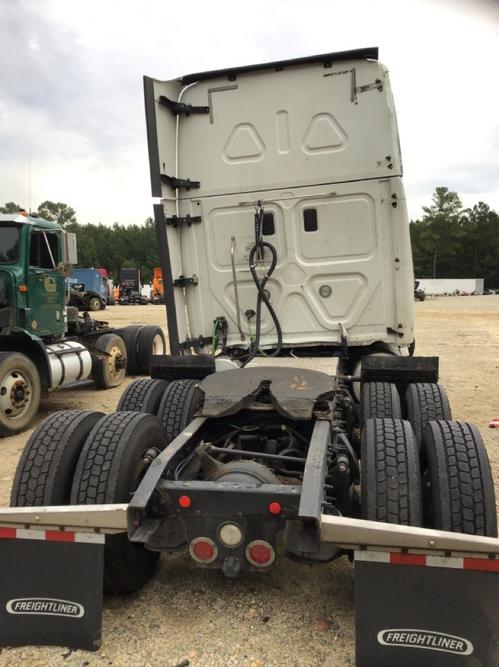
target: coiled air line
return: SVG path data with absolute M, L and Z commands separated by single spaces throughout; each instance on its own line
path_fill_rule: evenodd
M 273 307 L 265 291 L 265 287 L 277 264 L 277 252 L 274 246 L 263 239 L 263 231 L 264 209 L 261 201 L 258 201 L 256 206 L 255 219 L 255 243 L 249 253 L 249 265 L 252 277 L 258 292 L 256 307 L 256 315 L 255 336 L 249 348 L 249 354 L 243 365 L 246 365 L 261 352 L 259 349 L 261 333 L 261 316 L 262 302 L 265 304 L 270 314 L 277 332 L 277 344 L 274 350 L 266 356 L 276 357 L 280 354 L 282 347 L 282 331 L 280 323 Z M 257 262 L 263 262 L 266 248 L 270 251 L 272 258 L 270 266 L 261 280 L 258 276 L 256 270 Z

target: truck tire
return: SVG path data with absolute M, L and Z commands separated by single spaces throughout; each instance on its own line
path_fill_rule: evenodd
M 425 518 L 431 526 L 436 529 L 493 537 L 497 537 L 497 521 L 494 488 L 490 465 L 481 435 L 475 426 L 467 422 L 444 420 L 436 420 L 428 423 L 425 429 L 423 439 L 423 447 L 427 463 L 427 469 L 423 477 L 424 485 L 424 502 Z
M 101 309 L 101 300 L 97 297 L 91 297 L 88 301 L 88 309 L 93 312 L 97 311 Z
M 38 371 L 34 363 L 24 354 L 17 352 L 0 352 L 0 436 L 7 436 L 26 430 L 38 412 L 41 395 L 41 383 Z
M 432 420 L 452 420 L 451 410 L 447 395 L 443 386 L 436 383 L 410 383 L 407 388 L 405 395 L 405 407 L 407 420 L 412 424 L 418 450 L 421 452 L 422 437 L 427 423 Z
M 163 380 L 145 379 L 139 379 L 130 383 L 121 396 L 117 405 L 116 412 L 127 411 L 142 412 L 156 415 L 162 398 L 165 391 L 168 386 L 168 382 Z
M 165 337 L 162 330 L 159 326 L 148 325 L 142 327 L 138 333 L 137 344 L 137 363 L 140 373 L 146 375 L 150 375 L 150 359 L 152 355 L 162 355 L 166 354 L 166 346 Z
M 371 520 L 403 525 L 422 526 L 422 491 L 418 452 L 410 423 L 399 419 L 377 419 L 367 419 L 361 438 L 361 499 L 362 517 Z
M 163 427 L 166 436 L 166 440 L 168 444 L 174 440 L 186 427 L 191 421 L 202 400 L 202 393 L 198 387 L 199 383 L 195 380 L 176 380 L 171 382 L 164 393 L 158 409 L 157 415 Z
M 64 505 L 69 503 L 73 477 L 81 450 L 88 435 L 99 419 L 103 417 L 103 413 L 91 411 L 69 410 L 54 413 L 42 421 L 30 436 L 18 463 L 12 488 L 10 501 L 12 507 Z
M 133 412 L 118 412 L 104 416 L 95 426 L 87 438 L 79 458 L 73 482 L 71 497 L 71 504 L 128 503 L 148 467 L 146 453 L 150 448 L 164 449 L 166 442 L 163 431 L 156 417 L 149 414 Z M 130 542 L 126 533 L 106 536 L 104 572 L 104 591 L 114 593 L 129 593 L 137 590 L 149 580 L 153 573 L 160 553 L 147 550 L 143 545 Z
M 127 368 L 128 374 L 133 375 L 139 373 L 139 369 L 137 355 L 137 342 L 139 333 L 143 325 L 131 325 L 117 330 L 117 333 L 122 337 L 126 347 L 128 363 Z
M 395 383 L 381 382 L 367 382 L 362 384 L 361 389 L 360 414 L 362 426 L 368 419 L 381 418 L 386 418 L 401 419 L 402 414 L 400 397 Z
M 126 363 L 127 357 L 125 344 L 122 338 L 118 334 L 102 334 L 95 342 L 95 347 L 111 356 L 102 357 L 92 354 L 92 376 L 98 389 L 102 389 L 119 386 L 123 382 L 126 372 Z

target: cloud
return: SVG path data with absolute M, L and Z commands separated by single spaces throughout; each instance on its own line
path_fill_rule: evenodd
M 151 211 L 142 92 L 142 74 L 167 80 L 190 72 L 354 48 L 380 45 L 380 59 L 390 67 L 401 135 L 409 209 L 413 217 L 430 198 L 435 185 L 447 184 L 471 197 L 478 192 L 492 206 L 499 209 L 499 188 L 493 177 L 499 158 L 499 95 L 495 83 L 499 54 L 497 6 L 494 2 L 457 0 L 358 1 L 349 3 L 338 0 L 284 0 L 266 1 L 220 0 L 216 3 L 194 0 L 184 6 L 162 0 L 71 0 L 47 0 L 43 4 L 27 0 L 3 2 L 0 35 L 4 57 L 0 62 L 2 93 L 0 100 L 0 202 L 16 200 L 27 206 L 31 163 L 31 205 L 50 198 L 73 205 L 82 221 L 142 221 Z

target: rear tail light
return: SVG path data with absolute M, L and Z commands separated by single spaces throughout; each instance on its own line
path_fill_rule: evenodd
M 190 497 L 186 495 L 183 495 L 178 498 L 178 503 L 182 508 L 186 509 L 190 507 L 192 503 L 191 499 Z
M 275 549 L 268 543 L 261 540 L 254 540 L 247 545 L 246 550 L 246 556 L 248 561 L 255 567 L 266 567 L 271 565 L 275 559 Z
M 273 515 L 277 515 L 281 514 L 282 508 L 281 504 L 275 501 L 270 503 L 269 502 L 268 509 L 269 513 Z
M 204 537 L 194 538 L 190 544 L 189 551 L 192 558 L 199 563 L 208 564 L 212 562 L 217 558 L 218 552 L 216 545 L 211 539 Z

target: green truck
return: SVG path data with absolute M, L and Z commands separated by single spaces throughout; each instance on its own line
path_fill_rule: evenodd
M 150 354 L 162 354 L 165 350 L 165 339 L 160 327 L 135 325 L 119 329 L 110 328 L 107 323 L 93 320 L 87 313 L 80 317 L 77 308 L 65 307 L 66 278 L 77 261 L 76 238 L 74 234 L 66 232 L 57 224 L 32 216 L 17 213 L 0 215 L 0 436 L 10 435 L 28 428 L 38 411 L 40 400 L 53 390 L 91 377 L 98 389 L 118 386 L 123 380 L 127 370 L 133 374 L 148 374 Z

